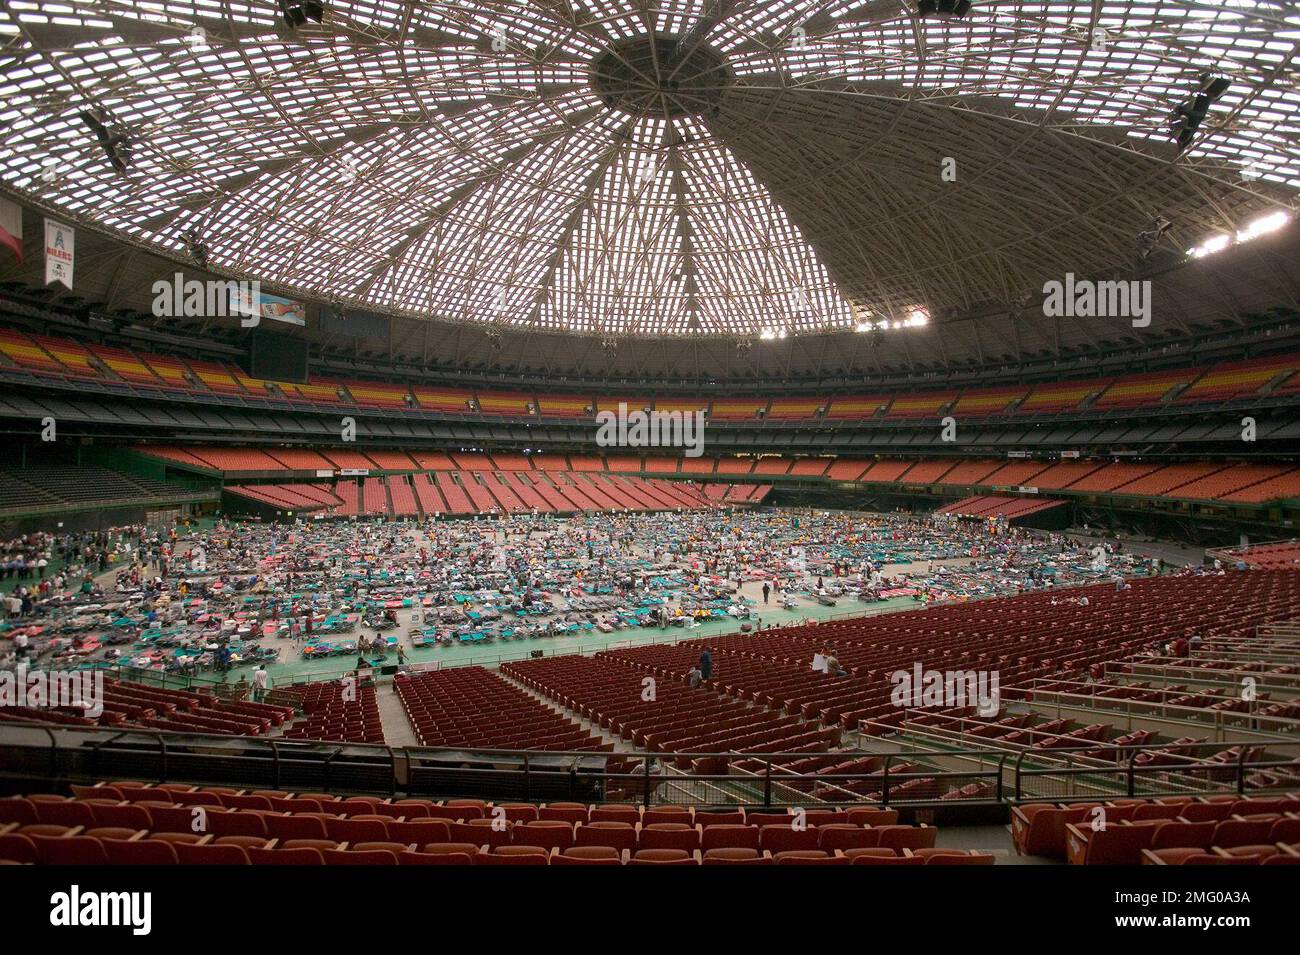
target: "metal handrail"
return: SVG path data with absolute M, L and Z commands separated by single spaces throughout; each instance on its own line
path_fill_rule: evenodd
M 102 779 L 104 759 L 122 744 L 144 743 L 158 755 L 158 782 L 169 781 L 171 758 L 178 748 L 212 746 L 217 752 L 189 755 L 186 762 L 209 759 L 213 769 L 242 761 L 270 762 L 275 786 L 281 785 L 284 756 L 295 751 L 321 755 L 321 788 L 328 790 L 345 756 L 349 766 L 385 771 L 383 790 L 395 797 L 401 789 L 413 793 L 412 770 L 455 754 L 459 762 L 480 759 L 494 768 L 440 767 L 438 771 L 468 779 L 485 776 L 522 773 L 525 794 L 534 795 L 534 780 L 554 777 L 559 770 L 534 766 L 535 759 L 573 760 L 566 771 L 573 787 L 581 760 L 600 759 L 629 762 L 632 771 L 591 770 L 588 777 L 606 781 L 638 781 L 637 800 L 651 806 L 661 783 L 673 778 L 699 784 L 724 783 L 721 793 L 734 796 L 728 804 L 754 805 L 728 788 L 762 784 L 761 805 L 792 805 L 774 798 L 773 773 L 780 763 L 808 758 L 811 753 L 681 753 L 459 749 L 251 738 L 43 724 L 23 721 L 0 724 L 0 772 L 5 752 L 25 749 L 21 744 L 3 741 L 14 730 L 33 730 L 49 740 L 49 778 L 58 779 L 60 743 L 69 752 L 90 752 L 90 768 L 77 775 Z M 973 803 L 1015 803 L 1055 797 L 1029 792 L 1027 782 L 1040 777 L 1093 777 L 1095 787 L 1135 794 L 1139 777 L 1161 780 L 1169 794 L 1196 791 L 1194 774 L 1231 772 L 1234 790 L 1244 794 L 1247 775 L 1272 767 L 1292 767 L 1296 784 L 1284 789 L 1300 789 L 1300 741 L 1274 741 L 1240 745 L 1235 763 L 1194 762 L 1196 750 L 1224 749 L 1223 743 L 1165 744 L 1158 750 L 1188 753 L 1186 763 L 1139 766 L 1136 757 L 1157 748 L 1150 745 L 1112 747 L 1118 760 L 1103 766 L 1070 764 L 1072 756 L 1096 749 L 1096 745 L 1050 751 L 1050 758 L 1064 758 L 1065 765 L 1034 767 L 1025 758 L 1041 759 L 1044 754 L 1021 752 L 1011 766 L 1014 785 L 1011 794 L 1006 793 L 1006 776 L 1011 754 L 972 749 L 946 751 L 916 750 L 882 753 L 858 749 L 819 754 L 847 761 L 864 757 L 884 757 L 880 772 L 790 777 L 824 784 L 854 797 L 853 801 L 831 800 L 800 792 L 800 803 L 834 806 L 870 805 L 945 806 Z M 911 779 L 944 779 L 992 782 L 995 795 L 970 800 L 898 799 L 897 787 Z M 675 760 L 724 759 L 729 770 L 735 761 L 763 763 L 761 774 L 686 774 L 672 777 L 654 767 Z M 928 764 L 936 758 L 978 758 L 980 769 L 945 770 Z M 881 784 L 877 800 L 838 785 L 866 780 Z M 921 764 L 902 773 L 891 769 L 901 762 Z M 1265 749 L 1258 758 L 1246 761 L 1247 749 Z M 399 785 L 398 760 L 405 764 L 405 786 Z M 9 775 L 27 778 L 25 763 Z M 1269 750 L 1295 752 L 1292 758 L 1269 754 Z M 984 762 L 997 758 L 997 767 L 984 768 Z M 516 768 L 500 769 L 501 764 L 517 764 Z

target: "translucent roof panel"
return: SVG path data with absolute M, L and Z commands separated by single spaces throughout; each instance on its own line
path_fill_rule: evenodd
M 1300 40 L 1300 10 L 1284 0 L 1044 0 L 980 0 L 966 17 L 920 17 L 901 0 L 554 0 L 508 3 L 332 0 L 322 22 L 288 28 L 276 4 L 205 0 L 11 0 L 0 9 L 0 184 L 78 222 L 94 222 L 139 244 L 184 257 L 187 234 L 201 239 L 210 268 L 294 294 L 427 318 L 605 335 L 727 335 L 772 337 L 861 326 L 909 328 L 909 315 L 1018 299 L 1049 266 L 1101 271 L 1130 263 L 1132 235 L 1156 213 L 1174 219 L 1171 249 L 1237 230 L 1252 216 L 1295 203 L 1300 184 L 1300 104 L 1295 62 Z M 1168 118 L 1213 76 L 1228 81 L 1185 150 L 1172 145 Z M 947 155 L 966 163 L 967 192 L 943 194 L 937 163 Z M 114 170 L 85 112 L 120 139 L 126 172 Z M 1050 208 L 1071 222 L 1068 231 L 1044 222 Z

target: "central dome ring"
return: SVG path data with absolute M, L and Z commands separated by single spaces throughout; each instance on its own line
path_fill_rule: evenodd
M 724 92 L 735 78 L 725 57 L 702 42 L 686 47 L 680 37 L 669 35 L 647 35 L 617 41 L 594 59 L 589 72 L 592 87 L 607 107 L 636 117 L 653 116 L 684 116 L 714 114 L 719 107 Z

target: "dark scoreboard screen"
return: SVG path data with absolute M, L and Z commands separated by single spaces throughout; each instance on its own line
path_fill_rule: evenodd
M 247 371 L 252 377 L 266 379 L 305 383 L 308 375 L 308 347 L 306 341 L 291 337 L 258 330 L 250 335 L 248 347 Z

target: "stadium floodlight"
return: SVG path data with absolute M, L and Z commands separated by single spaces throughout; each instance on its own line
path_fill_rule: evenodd
M 939 16 L 957 18 L 962 18 L 972 9 L 972 0 L 920 0 L 917 9 L 918 16 Z
M 79 116 L 94 133 L 110 164 L 118 173 L 125 173 L 130 160 L 130 145 L 124 133 L 106 123 L 91 110 L 82 110 Z
M 1136 239 L 1141 259 L 1147 259 L 1159 241 L 1172 226 L 1172 222 L 1163 216 L 1157 216 L 1150 227 L 1139 234 Z
M 1180 152 L 1186 149 L 1191 143 L 1199 126 L 1206 116 L 1212 103 L 1224 94 L 1231 84 L 1227 78 L 1206 74 L 1201 77 L 1200 89 L 1192 97 L 1175 107 L 1169 118 L 1170 134 L 1177 143 Z
M 283 20 L 291 29 L 295 29 L 310 21 L 318 24 L 323 22 L 324 12 L 324 5 L 316 0 L 278 0 L 278 4 Z
M 191 259 L 201 268 L 207 268 L 208 254 L 207 248 L 197 230 L 191 228 L 181 234 L 181 241 Z

